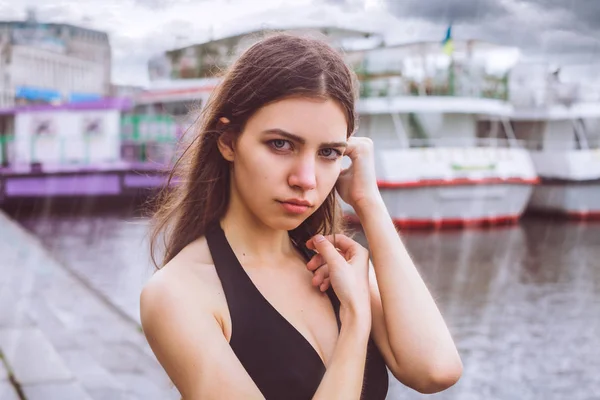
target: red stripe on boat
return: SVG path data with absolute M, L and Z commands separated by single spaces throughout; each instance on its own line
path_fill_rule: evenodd
M 520 217 L 519 215 L 506 215 L 504 216 L 498 216 L 471 218 L 456 218 L 428 219 L 394 218 L 392 219 L 395 225 L 400 228 L 417 229 L 434 229 L 457 228 L 484 226 L 508 225 L 517 224 Z M 355 214 L 346 214 L 345 217 L 347 221 L 354 224 L 361 223 Z
M 493 178 L 457 178 L 445 180 L 446 179 L 428 179 L 416 181 L 394 182 L 382 180 L 378 180 L 378 185 L 380 189 L 412 188 L 417 187 L 440 186 L 451 186 L 474 185 L 497 184 L 518 184 L 535 185 L 540 183 L 540 178 Z

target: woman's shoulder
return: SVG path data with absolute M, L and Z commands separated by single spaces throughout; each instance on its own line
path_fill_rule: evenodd
M 203 311 L 218 317 L 221 313 L 225 301 L 220 281 L 216 272 L 205 238 L 200 238 L 187 246 L 163 267 L 154 273 L 144 286 L 140 298 L 140 313 L 149 318 L 175 312 L 179 314 L 187 314 L 192 315 Z

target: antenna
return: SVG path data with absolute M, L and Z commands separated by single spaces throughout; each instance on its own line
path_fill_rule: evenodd
M 36 10 L 35 7 L 28 7 L 26 10 L 26 21 L 29 22 L 33 22 L 31 23 L 37 22 Z

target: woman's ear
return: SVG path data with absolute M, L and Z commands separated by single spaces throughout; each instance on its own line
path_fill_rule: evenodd
M 226 132 L 223 132 L 219 137 L 217 141 L 218 147 L 220 152 L 224 158 L 228 161 L 233 162 L 234 160 L 234 149 L 232 136 Z

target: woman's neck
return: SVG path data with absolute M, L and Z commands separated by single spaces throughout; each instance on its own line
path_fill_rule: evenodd
M 225 234 L 230 245 L 238 258 L 246 266 L 263 265 L 273 261 L 286 259 L 295 253 L 294 248 L 287 231 L 274 229 L 264 224 L 243 207 L 232 202 L 221 222 L 221 226 Z

